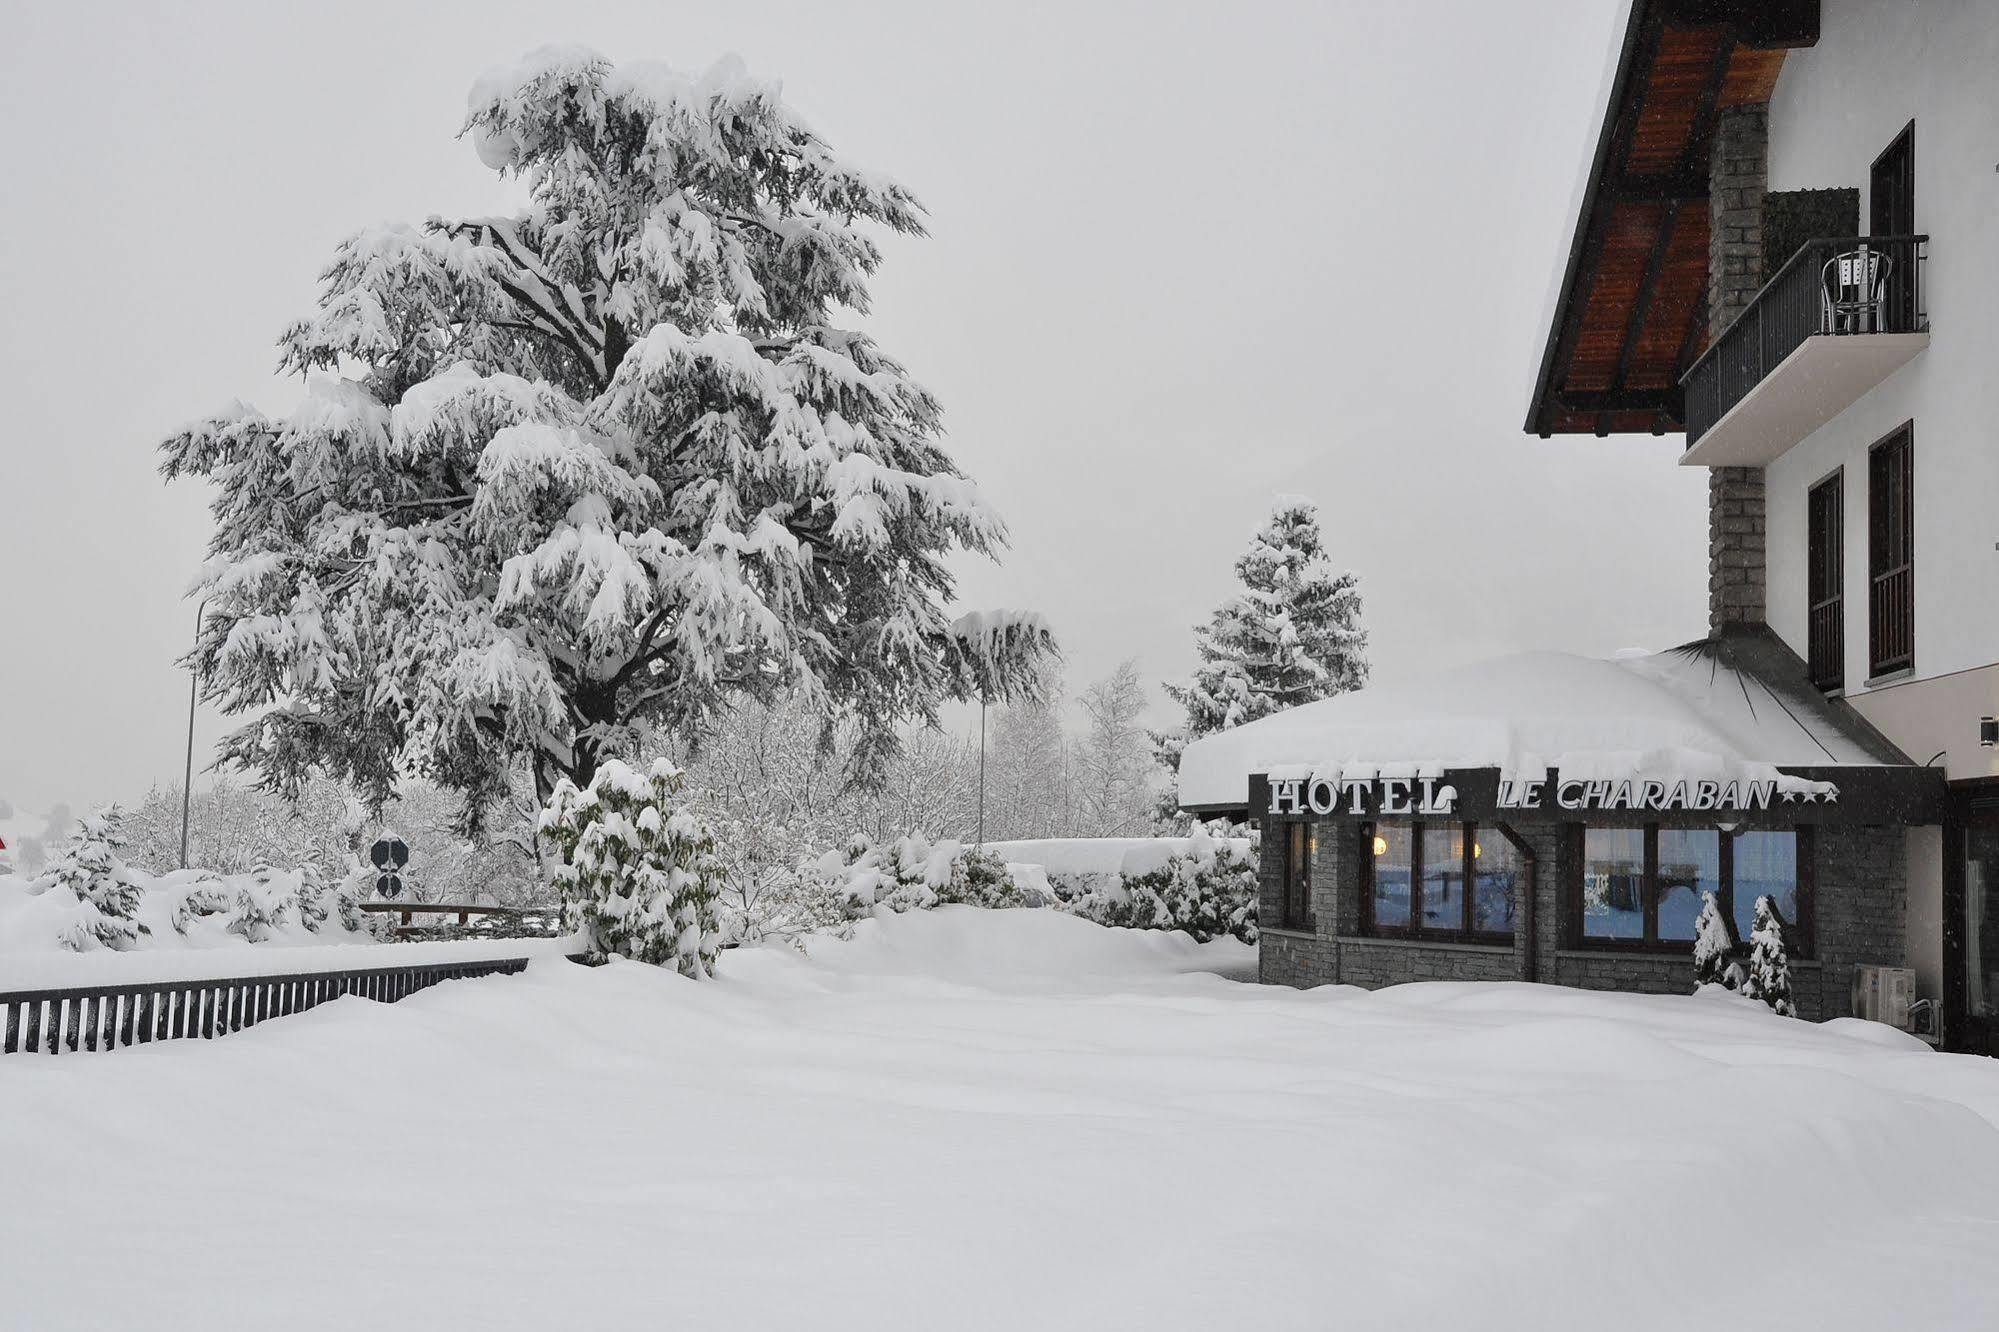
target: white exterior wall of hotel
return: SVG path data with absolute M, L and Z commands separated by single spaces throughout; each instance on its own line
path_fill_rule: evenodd
M 1928 348 L 1821 428 L 1769 464 L 1767 471 L 1768 613 L 1771 626 L 1802 655 L 1806 650 L 1807 491 L 1836 468 L 1845 467 L 1846 696 L 1919 762 L 1945 748 L 1952 779 L 1999 774 L 1999 751 L 1977 746 L 1977 718 L 1999 704 L 1999 424 L 1999 99 L 1992 90 L 1999 65 L 1999 5 L 1948 0 L 1824 0 L 1821 40 L 1788 58 L 1769 109 L 1769 189 L 1859 187 L 1864 228 L 1870 165 L 1907 123 L 1915 121 L 1915 229 L 1931 238 L 1924 283 L 1933 336 Z M 1914 666 L 1906 682 L 1868 690 L 1868 453 L 1870 446 L 1907 421 L 1914 421 Z

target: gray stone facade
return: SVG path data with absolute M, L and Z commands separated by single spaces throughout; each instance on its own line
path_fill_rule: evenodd
M 1733 626 L 1760 624 L 1765 622 L 1767 591 L 1765 478 L 1763 469 L 1752 467 L 1716 467 L 1709 470 L 1709 562 L 1710 632 L 1719 633 Z
M 1531 874 L 1515 906 L 1512 944 L 1465 944 L 1367 937 L 1363 931 L 1360 825 L 1348 819 L 1318 823 L 1311 884 L 1312 915 L 1305 930 L 1266 925 L 1260 943 L 1260 977 L 1264 982 L 1301 987 L 1340 983 L 1367 988 L 1423 980 L 1539 981 L 1579 988 L 1680 995 L 1692 990 L 1692 958 L 1685 952 L 1636 953 L 1574 947 L 1569 919 L 1570 836 L 1562 823 L 1513 824 L 1535 855 Z M 1904 830 L 1900 826 L 1824 825 L 1815 830 L 1809 867 L 1812 957 L 1793 959 L 1794 993 L 1801 1018 L 1817 1020 L 1849 1014 L 1852 968 L 1858 963 L 1906 964 Z M 1262 839 L 1260 920 L 1281 922 L 1282 841 L 1273 822 Z
M 1748 306 L 1765 279 L 1763 233 L 1767 168 L 1768 106 L 1754 103 L 1721 111 L 1713 140 L 1710 168 L 1709 334 L 1716 337 Z M 1766 613 L 1765 500 L 1762 468 L 1722 467 L 1710 471 L 1709 550 L 1710 630 L 1717 633 L 1729 625 L 1763 623 Z

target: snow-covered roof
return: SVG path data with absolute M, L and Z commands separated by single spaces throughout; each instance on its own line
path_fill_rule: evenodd
M 1504 656 L 1390 685 L 1379 685 L 1276 714 L 1188 745 L 1179 769 L 1179 799 L 1186 808 L 1218 809 L 1244 806 L 1251 774 L 1366 778 L 1436 775 L 1447 769 L 1499 768 L 1502 776 L 1540 777 L 1551 767 L 1579 779 L 1776 780 L 1779 767 L 1892 764 L 1906 761 L 1826 706 L 1733 661 L 1732 654 L 1699 644 L 1666 652 L 1607 660 L 1549 651 Z

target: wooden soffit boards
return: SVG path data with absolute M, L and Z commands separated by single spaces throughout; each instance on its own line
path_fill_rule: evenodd
M 1525 429 L 1531 434 L 1664 432 L 1684 428 L 1679 378 L 1706 346 L 1709 233 L 1709 154 L 1721 111 L 1769 101 L 1787 49 L 1817 40 L 1818 0 L 1634 0 Z

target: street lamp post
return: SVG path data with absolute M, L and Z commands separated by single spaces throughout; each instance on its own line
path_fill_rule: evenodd
M 986 719 L 987 701 L 982 691 L 980 718 L 980 736 L 978 782 L 977 830 L 976 845 L 983 847 L 985 823 L 986 781 Z
M 184 772 L 179 864 L 182 870 L 188 868 L 191 801 L 191 782 L 195 719 L 199 676 L 198 661 L 191 653 L 190 664 L 190 691 Z M 204 598 L 198 606 L 195 627 L 194 653 L 198 653 L 200 630 L 208 599 Z

